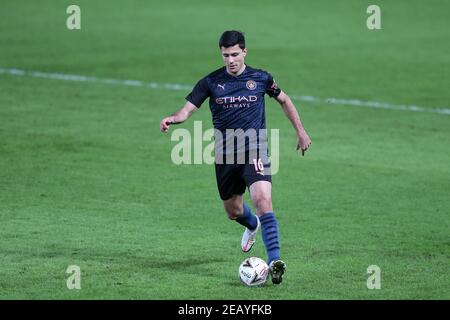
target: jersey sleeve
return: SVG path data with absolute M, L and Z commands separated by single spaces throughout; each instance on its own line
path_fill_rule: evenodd
M 277 84 L 273 78 L 271 74 L 268 73 L 268 77 L 266 85 L 265 93 L 269 95 L 271 98 L 276 97 L 281 93 L 281 89 L 279 88 Z
M 197 82 L 197 83 L 194 87 L 191 93 L 190 93 L 186 96 L 186 100 L 190 102 L 196 106 L 198 108 L 200 108 L 203 102 L 210 96 L 210 92 L 207 79 L 206 77 Z

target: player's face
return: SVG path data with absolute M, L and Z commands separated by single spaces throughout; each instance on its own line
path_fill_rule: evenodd
M 241 49 L 238 44 L 234 45 L 236 46 L 225 48 L 226 47 L 221 47 L 221 51 L 223 60 L 227 68 L 228 72 L 232 74 L 236 74 L 240 71 L 244 64 L 244 59 L 246 55 L 247 51 L 247 48 Z

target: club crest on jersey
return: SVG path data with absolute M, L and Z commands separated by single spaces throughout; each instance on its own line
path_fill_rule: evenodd
M 252 90 L 256 89 L 257 84 L 256 83 L 256 82 L 252 80 L 248 80 L 246 83 L 246 85 L 247 89 Z

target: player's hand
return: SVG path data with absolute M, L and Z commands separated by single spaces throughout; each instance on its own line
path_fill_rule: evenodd
M 296 150 L 298 150 L 300 149 L 302 153 L 302 156 L 304 156 L 306 150 L 308 149 L 312 142 L 307 133 L 304 130 L 298 134 L 297 139 L 297 146 Z
M 173 118 L 171 117 L 167 117 L 163 119 L 162 119 L 160 123 L 160 131 L 164 133 L 166 133 L 169 129 L 170 126 L 173 122 Z

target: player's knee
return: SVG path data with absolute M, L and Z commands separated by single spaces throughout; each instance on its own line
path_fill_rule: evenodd
M 234 220 L 238 218 L 243 215 L 243 207 L 242 200 L 241 200 L 237 198 L 234 198 L 224 202 L 224 208 L 227 214 L 229 219 Z
M 229 206 L 231 207 L 226 207 L 225 209 L 227 213 L 229 219 L 234 220 L 238 218 L 243 215 L 243 209 L 237 206 Z
M 267 211 L 272 211 L 272 202 L 271 197 L 263 196 L 256 198 L 255 201 L 255 205 L 257 212 L 262 213 L 269 212 Z

